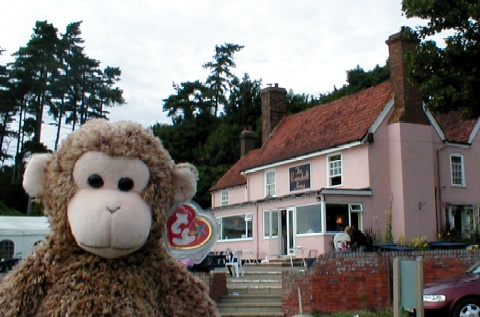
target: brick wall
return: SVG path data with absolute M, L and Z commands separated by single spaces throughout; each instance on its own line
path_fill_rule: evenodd
M 463 271 L 480 259 L 480 251 L 452 250 L 448 251 L 387 252 L 379 253 L 330 253 L 320 256 L 308 271 L 302 272 L 283 272 L 283 309 L 286 316 L 290 316 L 299 313 L 298 291 L 300 287 L 302 301 L 303 313 L 310 313 L 315 310 L 331 313 L 341 311 L 364 309 L 382 309 L 392 306 L 392 299 L 393 259 L 397 257 L 403 260 L 415 260 L 417 256 L 422 256 L 424 265 L 424 282 L 428 282 L 436 278 L 457 274 Z
M 198 272 L 192 273 L 194 275 L 198 278 L 202 280 L 209 289 L 209 294 L 212 299 L 217 302 L 220 301 L 222 295 L 226 294 L 227 292 L 226 279 L 226 275 L 224 271 L 218 272 L 213 272 L 208 273 Z

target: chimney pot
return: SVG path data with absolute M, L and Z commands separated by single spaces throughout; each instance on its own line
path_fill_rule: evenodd
M 287 93 L 286 89 L 278 87 L 278 83 L 276 83 L 274 87 L 270 87 L 266 88 L 261 91 L 262 119 L 262 146 L 266 143 L 275 127 L 279 124 L 284 117 L 286 113 L 287 97 L 286 99 Z
M 241 150 L 240 148 L 241 153 L 241 157 L 245 156 L 247 153 L 256 148 L 257 139 L 254 132 L 252 131 L 251 127 L 249 127 L 243 130 L 240 136 L 240 142 Z
M 420 90 L 412 85 L 408 79 L 408 71 L 406 61 L 406 53 L 416 50 L 419 40 L 413 38 L 405 37 L 401 31 L 390 36 L 386 42 L 389 47 L 390 81 L 394 95 L 394 109 L 392 115 L 389 120 L 389 124 L 400 122 L 422 124 L 430 124 L 423 110 L 422 103 L 422 96 Z

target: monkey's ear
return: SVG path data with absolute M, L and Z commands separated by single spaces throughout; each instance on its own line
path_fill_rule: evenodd
M 173 171 L 174 189 L 175 196 L 174 199 L 174 203 L 181 203 L 192 199 L 196 192 L 197 186 L 198 176 L 198 172 L 196 168 L 192 165 L 188 163 L 180 163 L 175 166 Z
M 32 197 L 38 197 L 42 195 L 43 191 L 43 181 L 46 170 L 48 164 L 51 160 L 53 154 L 47 153 L 42 153 L 40 154 L 33 154 L 30 160 L 27 164 L 23 179 L 23 186 L 26 192 Z

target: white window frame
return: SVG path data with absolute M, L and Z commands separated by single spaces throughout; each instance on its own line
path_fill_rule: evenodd
M 352 214 L 357 214 L 358 224 L 358 228 L 356 229 L 363 230 L 363 205 L 362 203 L 358 203 L 344 202 L 346 203 L 338 202 L 333 202 L 331 203 L 327 203 L 323 206 L 325 209 L 325 219 L 322 220 L 325 225 L 326 232 L 328 233 L 339 232 L 336 230 L 332 230 L 327 227 L 327 223 L 326 220 L 329 215 L 327 217 L 327 210 L 329 205 L 348 205 L 348 212 L 347 219 L 348 223 L 342 223 L 343 227 L 350 226 L 352 226 Z
M 269 233 L 266 226 L 268 225 L 269 227 L 268 229 L 270 229 L 269 221 L 269 210 L 264 210 L 263 213 L 263 238 L 268 238 L 270 237 L 270 233 Z M 278 226 L 278 219 L 280 212 L 279 210 L 272 210 L 272 221 L 273 219 L 273 214 L 276 213 L 276 218 L 272 223 L 271 228 L 272 226 L 272 232 L 275 228 L 277 233 L 275 234 L 272 233 L 272 238 L 277 238 L 279 229 Z
M 227 216 L 217 218 L 219 224 L 220 230 L 220 235 L 219 239 L 220 241 L 241 240 L 249 240 L 253 239 L 253 213 L 244 213 L 242 214 L 229 215 Z M 243 235 L 242 233 L 242 237 L 229 238 L 224 236 L 223 224 L 223 220 L 224 218 L 228 218 L 230 217 L 237 217 L 242 218 L 243 223 L 245 227 L 244 228 L 245 230 Z M 248 235 L 249 227 L 250 225 L 251 236 Z
M 229 191 L 225 189 L 221 191 L 221 206 L 225 206 L 229 204 Z
M 264 175 L 265 193 L 265 197 L 275 197 L 276 193 L 276 173 L 275 169 L 270 169 L 265 171 Z M 273 175 L 273 179 L 270 178 L 271 175 Z
M 342 153 L 336 153 L 327 156 L 327 167 L 328 183 L 328 187 L 338 187 L 343 185 L 343 158 Z M 332 184 L 332 180 L 337 177 L 340 177 L 340 183 L 338 184 Z M 341 158 L 339 160 L 331 161 L 332 158 L 338 156 Z
M 316 235 L 323 234 L 323 221 L 324 223 L 323 216 L 323 204 L 321 203 L 315 203 L 311 204 L 299 205 L 295 207 L 295 236 Z M 298 214 L 299 214 L 298 208 L 304 207 L 308 207 L 309 206 L 319 206 L 320 208 L 319 216 L 320 218 L 320 224 L 319 222 L 320 227 L 317 232 L 306 230 L 308 231 L 304 232 L 299 233 L 298 230 L 298 226 L 297 222 L 299 218 Z
M 451 182 L 451 186 L 456 187 L 464 187 L 465 185 L 465 180 L 464 157 L 462 154 L 458 153 L 452 153 L 450 156 L 450 170 Z M 460 159 L 460 162 L 453 162 L 454 157 L 455 158 Z

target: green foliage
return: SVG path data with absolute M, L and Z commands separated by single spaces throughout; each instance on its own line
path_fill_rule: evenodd
M 375 65 L 377 66 L 370 71 L 364 71 L 358 64 L 356 68 L 347 71 L 347 84 L 342 87 L 343 88 L 337 89 L 335 86 L 332 92 L 325 94 L 321 94 L 319 99 L 322 104 L 330 102 L 338 99 L 344 96 L 346 96 L 376 85 L 381 83 L 389 79 L 389 64 L 388 63 L 384 66 Z
M 164 102 L 163 110 L 167 111 L 167 115 L 172 118 L 173 124 L 180 124 L 191 121 L 198 115 L 206 115 L 211 114 L 213 108 L 213 104 L 211 100 L 212 95 L 212 91 L 198 80 L 193 82 L 183 82 L 179 85 L 174 83 L 173 87 L 176 93 L 163 100 Z
M 421 237 L 413 237 L 409 245 L 410 247 L 421 250 L 425 250 L 428 249 L 428 241 L 425 235 Z
M 31 37 L 26 46 L 20 48 L 13 54 L 15 58 L 14 62 L 6 66 L 0 66 L 0 135 L 1 157 L 6 158 L 6 146 L 15 136 L 18 146 L 14 156 L 17 172 L 21 171 L 24 157 L 26 152 L 36 152 L 26 147 L 33 144 L 39 146 L 41 140 L 42 124 L 54 120 L 53 124 L 57 127 L 57 138 L 55 144 L 59 142 L 61 128 L 63 124 L 71 124 L 73 130 L 88 119 L 93 118 L 106 118 L 108 114 L 107 108 L 122 104 L 126 101 L 122 97 L 123 91 L 115 85 L 120 80 L 121 70 L 117 67 L 100 68 L 100 62 L 87 56 L 84 52 L 83 42 L 80 29 L 81 22 L 75 22 L 68 25 L 64 34 L 59 35 L 56 27 L 46 21 L 37 21 Z M 18 129 L 14 131 L 10 130 L 9 124 L 14 121 L 18 124 Z M 19 181 L 18 173 L 14 173 L 14 180 Z
M 407 59 L 409 66 L 409 77 L 421 90 L 425 98 L 428 108 L 433 111 L 447 112 L 453 110 L 460 110 L 465 118 L 477 118 L 480 114 L 480 53 L 478 46 L 480 35 L 480 25 L 478 20 L 480 13 L 480 2 L 474 1 L 453 0 L 449 1 L 433 1 L 403 0 L 402 5 L 402 10 L 408 18 L 419 18 L 427 20 L 427 25 L 417 27 L 416 32 L 408 31 L 422 40 L 417 50 L 409 54 Z M 445 48 L 438 47 L 434 41 L 428 40 L 430 36 L 439 34 L 448 31 Z
M 203 208 L 208 208 L 211 204 L 209 190 L 218 180 L 240 157 L 240 145 L 239 138 L 242 131 L 247 127 L 256 133 L 260 147 L 261 133 L 261 80 L 252 80 L 246 72 L 241 80 L 233 74 L 232 70 L 235 66 L 233 55 L 242 49 L 241 45 L 227 43 L 215 48 L 214 61 L 202 65 L 211 71 L 204 84 L 201 80 L 183 82 L 173 85 L 174 93 L 163 100 L 163 108 L 172 120 L 173 125 L 157 124 L 151 127 L 154 134 L 162 140 L 164 146 L 176 162 L 189 162 L 195 165 L 200 172 L 196 200 Z M 346 73 L 351 84 L 342 88 L 342 94 L 347 94 L 379 83 L 388 79 L 388 68 L 377 66 L 373 71 L 365 72 L 359 67 Z M 317 105 L 324 100 L 307 94 L 295 94 L 291 89 L 287 95 L 287 108 L 288 114 L 293 114 Z M 342 95 L 338 94 L 320 96 L 328 100 L 338 98 Z M 223 113 L 219 114 L 218 106 L 223 106 Z
M 237 52 L 241 50 L 244 46 L 230 43 L 226 43 L 223 45 L 215 46 L 215 54 L 213 57 L 214 61 L 203 64 L 203 67 L 210 70 L 210 74 L 206 80 L 206 85 L 212 92 L 214 107 L 213 115 L 217 116 L 220 106 L 224 106 L 227 102 L 226 94 L 232 86 L 232 81 L 237 78 L 232 72 L 232 68 L 236 67 L 233 56 Z
M 25 215 L 20 212 L 14 209 L 8 207 L 4 202 L 0 201 L 0 215 L 7 216 L 18 216 Z
M 258 129 L 257 121 L 261 118 L 261 80 L 251 80 L 248 74 L 244 74 L 242 81 L 235 77 L 231 83 L 232 85 L 229 96 L 229 100 L 224 109 L 225 114 L 224 117 L 224 122 L 227 124 L 232 124 L 245 127 L 251 127 L 253 131 Z
M 27 210 L 28 200 L 28 196 L 25 192 L 20 182 L 12 182 L 12 177 L 14 172 L 14 168 L 10 166 L 4 166 L 0 171 L 0 201 L 6 205 L 11 210 L 16 210 L 21 212 L 25 214 Z
M 452 230 L 452 227 L 449 221 L 447 220 L 441 227 L 438 233 L 437 234 L 437 240 L 440 241 L 458 241 L 458 238 L 461 233 L 459 233 L 453 228 Z
M 367 228 L 363 230 L 363 232 L 366 238 L 369 245 L 370 246 L 377 244 L 380 241 L 378 237 L 376 232 L 371 228 Z
M 287 110 L 288 114 L 294 114 L 300 112 L 317 105 L 320 104 L 320 99 L 308 94 L 296 94 L 292 91 L 294 90 L 289 90 L 287 96 Z

